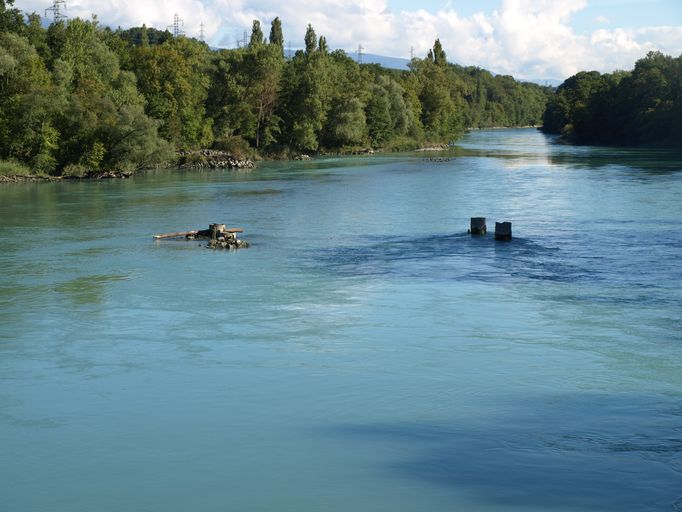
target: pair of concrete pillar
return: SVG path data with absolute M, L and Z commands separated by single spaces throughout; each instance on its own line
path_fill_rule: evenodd
M 512 222 L 495 222 L 495 240 L 508 241 L 512 239 Z M 486 218 L 482 217 L 472 217 L 470 223 L 470 228 L 469 233 L 471 234 L 478 235 L 487 234 Z

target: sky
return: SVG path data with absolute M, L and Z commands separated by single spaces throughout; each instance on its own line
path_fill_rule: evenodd
M 449 61 L 468 66 L 473 65 L 522 79 L 564 79 L 582 70 L 610 71 L 633 68 L 635 61 L 652 49 L 676 56 L 682 55 L 682 0 L 420 0 L 285 0 L 66 0 L 68 17 L 89 17 L 96 12 L 101 23 L 114 27 L 147 26 L 164 29 L 172 23 L 175 12 L 184 20 L 184 30 L 188 36 L 198 37 L 203 23 L 207 43 L 216 47 L 234 47 L 255 18 L 260 20 L 267 36 L 271 19 L 278 15 L 282 20 L 286 44 L 295 49 L 301 47 L 307 23 L 311 23 L 318 35 L 325 35 L 331 48 L 355 52 L 361 43 L 365 53 L 396 57 L 424 56 L 436 38 L 440 38 Z M 15 6 L 25 11 L 43 13 L 52 0 L 15 0 Z

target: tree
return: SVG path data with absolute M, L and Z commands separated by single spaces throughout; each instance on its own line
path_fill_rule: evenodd
M 327 54 L 328 52 L 328 47 L 326 39 L 324 36 L 320 36 L 319 40 L 318 49 L 322 54 Z
M 14 3 L 14 0 L 0 0 L 0 32 L 10 32 L 19 33 L 22 31 L 24 24 L 24 18 L 22 12 L 18 9 L 13 7 Z
M 41 22 L 41 17 L 36 13 L 32 13 L 27 16 L 27 22 L 24 31 L 24 36 L 28 39 L 30 43 L 37 51 L 43 61 L 44 62 L 48 61 L 50 56 L 50 51 L 47 38 L 47 33 L 43 28 Z
M 619 72 L 603 75 L 596 72 L 581 72 L 567 79 L 558 89 L 550 100 L 544 113 L 545 131 L 549 133 L 562 133 L 566 138 L 579 143 L 630 145 L 658 143 L 682 144 L 682 99 L 679 94 L 682 89 L 682 56 L 675 59 L 658 52 L 649 52 L 646 57 L 637 61 L 633 72 Z
M 0 33 L 0 98 L 4 99 L 0 103 L 0 158 L 14 158 L 30 165 L 32 169 L 42 172 L 52 172 L 56 166 L 55 152 L 58 148 L 59 134 L 54 127 L 53 119 L 56 111 L 61 105 L 60 97 L 52 90 L 49 74 L 37 53 L 27 39 L 11 33 Z
M 271 25 L 271 29 L 269 37 L 269 43 L 277 46 L 281 49 L 282 55 L 284 51 L 284 42 L 281 19 L 277 17 L 272 20 Z
M 260 21 L 258 20 L 253 20 L 252 28 L 249 46 L 254 47 L 264 44 L 264 35 L 262 31 Z
M 380 146 L 391 139 L 392 135 L 392 121 L 390 113 L 390 104 L 387 91 L 378 84 L 374 84 L 371 89 L 370 98 L 367 105 L 366 114 L 370 138 L 375 146 Z
M 446 55 L 442 47 L 440 40 L 436 39 L 434 44 L 433 51 L 433 62 L 438 66 L 442 67 L 447 65 L 447 60 Z
M 73 19 L 66 24 L 62 51 L 54 56 L 55 98 L 64 97 L 65 106 L 59 109 L 55 117 L 55 125 L 61 135 L 60 144 L 57 154 L 58 168 L 86 167 L 95 163 L 102 169 L 135 170 L 170 158 L 170 146 L 157 135 L 158 124 L 147 117 L 144 111 L 144 98 L 136 89 L 135 77 L 132 73 L 121 71 L 116 55 L 100 40 L 94 23 Z
M 162 122 L 159 133 L 167 140 L 182 148 L 191 148 L 205 146 L 212 142 L 213 137 L 210 120 L 206 118 L 205 104 L 210 84 L 210 78 L 206 71 L 209 65 L 209 55 L 206 47 L 200 42 L 186 38 L 170 39 L 162 45 L 145 47 L 139 46 L 132 51 L 131 69 L 138 78 L 138 87 L 147 100 L 146 111 L 148 115 Z
M 333 108 L 330 115 L 331 137 L 330 141 L 334 146 L 354 145 L 362 143 L 366 129 L 366 119 L 364 106 L 358 98 L 351 98 L 340 102 Z
M 304 40 L 305 44 L 305 51 L 306 55 L 310 55 L 315 51 L 317 44 L 317 38 L 313 27 L 309 24 L 306 31 Z
M 212 84 L 208 95 L 209 114 L 213 119 L 217 136 L 221 141 L 237 135 L 242 137 L 258 148 L 275 142 L 280 130 L 280 119 L 275 113 L 280 95 L 280 81 L 284 60 L 280 48 L 276 45 L 262 45 L 258 47 L 235 50 L 222 50 L 214 61 Z

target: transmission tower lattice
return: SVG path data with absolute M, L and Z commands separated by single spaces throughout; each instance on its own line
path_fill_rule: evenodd
M 200 39 L 203 43 L 205 40 L 205 35 L 204 30 L 205 26 L 203 22 L 200 25 Z
M 357 56 L 357 60 L 358 64 L 362 64 L 363 60 L 363 53 L 364 47 L 360 44 L 359 46 L 358 44 Z
M 184 26 L 184 22 L 176 12 L 174 15 L 173 24 L 167 27 L 172 30 L 173 37 L 177 38 L 178 37 L 184 34 L 183 28 Z
M 57 23 L 63 21 L 68 17 L 61 11 L 66 9 L 66 0 L 53 0 L 53 5 L 45 10 L 45 18 L 49 17 L 50 12 L 53 19 L 53 23 Z

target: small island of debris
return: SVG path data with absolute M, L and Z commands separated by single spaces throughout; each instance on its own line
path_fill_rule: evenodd
M 210 224 L 208 229 L 188 231 L 154 235 L 154 240 L 180 238 L 184 237 L 187 240 L 208 240 L 208 247 L 212 249 L 240 249 L 249 247 L 249 243 L 238 238 L 238 234 L 244 231 L 242 228 L 227 228 L 225 224 Z

